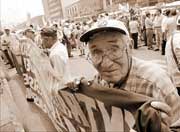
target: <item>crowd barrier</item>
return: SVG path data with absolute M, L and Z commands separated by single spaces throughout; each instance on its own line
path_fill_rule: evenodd
M 129 112 L 123 109 L 112 106 L 106 107 L 105 104 L 95 99 L 79 93 L 74 93 L 64 90 L 63 91 L 64 82 L 57 77 L 52 68 L 49 59 L 46 55 L 42 53 L 40 49 L 35 46 L 25 43 L 21 45 L 21 53 L 22 61 L 18 62 L 22 64 L 16 64 L 16 66 L 22 66 L 15 69 L 21 69 L 22 74 L 24 78 L 24 83 L 27 89 L 28 93 L 34 99 L 34 103 L 39 107 L 45 112 L 46 112 L 57 130 L 57 131 L 61 132 L 61 131 L 65 132 L 74 131 L 84 132 L 89 131 L 124 131 L 125 127 L 132 128 L 135 121 L 133 115 Z

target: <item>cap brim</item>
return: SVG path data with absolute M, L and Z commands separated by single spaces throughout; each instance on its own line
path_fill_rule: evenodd
M 116 31 L 121 33 L 125 35 L 127 34 L 124 30 L 119 28 L 113 27 L 101 27 L 99 28 L 98 28 L 88 31 L 80 37 L 80 41 L 83 42 L 87 42 L 90 40 L 90 36 L 91 38 L 94 34 L 105 31 Z

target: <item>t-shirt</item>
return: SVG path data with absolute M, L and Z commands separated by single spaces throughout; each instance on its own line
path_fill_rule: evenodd
M 51 47 L 49 56 L 50 58 L 51 63 L 53 68 L 57 73 L 60 78 L 63 77 L 65 79 L 69 79 L 69 77 L 67 76 L 69 76 L 67 72 L 68 72 L 67 65 L 66 66 L 68 59 L 68 55 L 66 47 L 61 43 L 58 41 Z
M 130 21 L 129 23 L 130 33 L 138 33 L 138 32 L 139 23 L 138 22 L 134 20 L 135 21 Z

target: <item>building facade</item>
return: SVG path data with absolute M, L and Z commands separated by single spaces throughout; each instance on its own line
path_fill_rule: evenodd
M 120 10 L 127 10 L 130 8 L 136 8 L 149 6 L 153 6 L 158 4 L 172 2 L 177 0 L 80 0 L 75 2 L 74 3 L 69 5 L 66 7 L 65 8 L 66 16 L 70 18 L 78 17 L 83 16 L 93 15 L 105 12 L 110 12 Z
M 103 4 L 102 0 L 80 0 L 66 7 L 65 8 L 66 15 L 71 18 L 74 17 L 86 16 L 96 14 L 102 12 L 103 12 Z
M 70 18 L 79 17 L 80 17 L 80 9 L 81 5 L 80 7 L 80 1 L 76 2 L 66 7 L 65 6 L 66 17 Z
M 131 7 L 138 6 L 138 7 L 153 6 L 157 4 L 164 3 L 166 3 L 175 1 L 177 0 L 103 0 L 104 2 L 104 9 L 107 10 L 114 10 L 119 8 L 119 4 L 124 5 L 125 5 L 125 3 L 129 5 Z
M 62 5 L 61 0 L 42 0 L 44 10 L 45 14 L 45 18 L 48 20 L 58 20 L 64 18 L 64 10 Z

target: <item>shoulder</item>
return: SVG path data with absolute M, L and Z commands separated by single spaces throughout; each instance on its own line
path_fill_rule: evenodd
M 167 89 L 165 88 L 170 89 L 168 88 L 167 87 L 173 88 L 175 86 L 172 83 L 172 82 L 167 72 L 162 68 L 161 68 L 160 64 L 156 64 L 156 63 L 150 61 L 146 61 L 138 59 L 135 59 L 135 66 L 137 70 L 136 74 L 140 77 L 151 82 L 156 85 L 156 87 L 160 88 L 161 89 Z
M 54 45 L 56 46 L 52 49 L 51 48 L 50 57 L 57 56 L 58 56 L 65 59 L 66 61 L 68 59 L 68 55 L 66 47 L 62 44 L 62 43 L 58 42 Z

